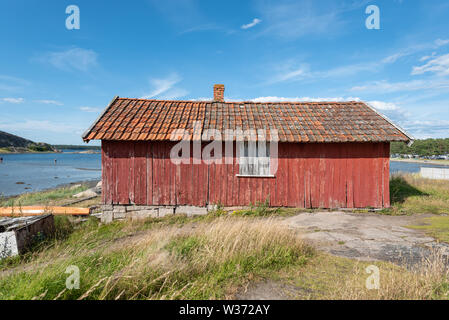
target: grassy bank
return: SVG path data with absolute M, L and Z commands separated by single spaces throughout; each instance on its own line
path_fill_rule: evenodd
M 94 218 L 84 224 L 76 225 L 66 218 L 57 217 L 58 235 L 21 257 L 3 260 L 0 264 L 0 299 L 230 299 L 236 297 L 254 284 L 275 283 L 287 288 L 284 298 L 299 299 L 447 299 L 449 288 L 448 275 L 441 256 L 437 254 L 423 262 L 418 269 L 408 270 L 389 263 L 377 262 L 361 262 L 317 252 L 302 242 L 300 235 L 285 226 L 280 217 L 224 216 L 209 215 L 193 218 L 174 216 L 137 222 L 117 222 L 107 225 L 100 225 Z M 381 279 L 379 290 L 366 290 L 366 267 L 373 264 L 379 268 Z M 68 266 L 77 266 L 80 271 L 80 289 L 66 290 L 67 270 Z
M 93 220 L 79 228 L 64 239 L 54 239 L 38 250 L 21 258 L 11 259 L 1 263 L 0 272 L 0 299 L 29 299 L 36 297 L 47 299 L 204 299 L 225 298 L 230 296 L 242 285 L 253 279 L 270 276 L 270 274 L 288 266 L 302 267 L 313 255 L 313 251 L 298 238 L 293 231 L 286 229 L 275 219 L 263 219 L 222 217 L 196 220 L 183 217 L 172 217 L 168 219 L 151 219 L 140 223 L 120 222 L 100 226 Z M 75 265 L 80 269 L 81 275 L 80 290 L 65 290 L 66 268 L 71 265 Z M 7 268 L 15 268 L 13 272 Z
M 27 193 L 15 197 L 11 197 L 3 199 L 0 196 L 0 206 L 18 206 L 41 205 L 59 205 L 65 203 L 73 199 L 73 195 L 86 190 L 90 187 L 86 184 L 79 184 L 81 185 L 68 186 L 57 188 L 39 192 Z
M 431 236 L 439 240 L 444 242 L 449 243 L 449 216 L 440 216 L 436 217 L 430 217 L 422 219 L 421 223 L 418 225 L 413 225 L 408 227 L 411 228 L 424 231 Z
M 384 213 L 395 214 L 413 214 L 418 213 L 445 214 L 449 214 L 449 180 L 435 180 L 423 178 L 416 174 L 393 175 L 390 180 L 390 192 L 392 208 L 384 211 Z

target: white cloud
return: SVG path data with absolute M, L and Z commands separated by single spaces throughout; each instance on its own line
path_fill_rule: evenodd
M 179 88 L 175 88 L 175 85 L 179 83 L 182 79 L 177 73 L 173 73 L 164 78 L 154 79 L 150 79 L 150 84 L 152 89 L 149 93 L 142 96 L 142 99 L 150 99 L 156 97 L 163 99 L 173 99 L 177 98 L 182 97 L 188 94 L 188 91 Z
M 0 75 L 0 90 L 4 91 L 13 92 L 17 92 L 24 91 L 24 87 L 30 85 L 30 82 L 26 80 L 20 78 L 4 75 Z
M 361 63 L 349 65 L 333 68 L 328 70 L 316 71 L 311 71 L 307 64 L 303 64 L 299 67 L 293 67 L 291 63 L 278 70 L 274 76 L 269 77 L 270 79 L 267 83 L 277 83 L 287 81 L 310 80 L 333 78 L 345 77 L 352 76 L 361 72 L 375 72 L 379 71 L 379 63 Z
M 55 100 L 47 100 L 43 99 L 45 100 L 35 100 L 35 102 L 43 104 L 47 104 L 61 106 L 63 105 L 63 103 Z
M 74 130 L 79 130 L 80 128 L 74 126 L 68 123 L 64 123 L 57 121 L 54 122 L 46 120 L 26 120 L 22 121 L 2 123 L 0 121 L 0 129 L 7 131 L 9 130 L 14 131 L 21 130 L 37 132 L 43 131 L 45 132 L 62 133 L 66 133 L 71 132 Z
M 0 100 L 4 102 L 10 103 L 17 104 L 23 103 L 25 101 L 24 98 L 10 98 L 6 97 L 8 98 L 1 98 Z
M 63 51 L 55 52 L 51 52 L 46 54 L 38 59 L 42 62 L 48 63 L 61 70 L 68 71 L 79 71 L 86 72 L 97 65 L 97 53 L 92 50 L 80 48 L 73 48 Z
M 257 18 L 254 18 L 251 23 L 245 24 L 241 26 L 242 27 L 240 28 L 245 30 L 253 27 L 262 22 L 263 21 Z
M 447 44 L 449 44 L 449 39 L 438 39 L 435 41 L 435 45 L 438 47 L 443 46 Z
M 396 62 L 400 58 L 412 55 L 422 51 L 428 50 L 437 49 L 448 44 L 449 44 L 449 40 L 438 39 L 433 42 L 431 42 L 423 43 L 407 47 L 407 48 L 400 51 L 396 53 L 386 57 L 381 61 L 384 63 L 392 63 Z M 427 56 L 420 59 L 424 59 L 429 58 L 429 56 Z M 432 56 L 435 54 L 433 52 Z
M 396 82 L 392 83 L 387 81 L 376 81 L 360 86 L 355 86 L 350 89 L 351 91 L 362 92 L 377 92 L 389 93 L 403 91 L 427 90 L 430 89 L 449 89 L 449 80 L 432 80 L 428 81 L 420 80 L 411 80 L 413 81 Z
M 442 76 L 449 75 L 449 54 L 447 54 L 434 58 L 430 60 L 425 64 L 421 66 L 417 66 L 413 67 L 413 69 L 411 73 L 413 75 L 418 75 L 423 74 L 427 72 L 432 72 L 438 75 Z
M 250 100 L 250 101 L 255 102 L 325 102 L 330 101 L 334 102 L 353 101 L 360 101 L 360 99 L 355 97 L 346 97 L 348 98 L 340 97 L 286 97 L 270 96 L 266 96 L 264 97 L 258 97 Z
M 415 137 L 420 139 L 433 138 L 441 138 L 449 136 L 449 120 L 437 120 L 431 119 L 433 120 L 413 120 L 407 121 L 406 125 L 406 129 L 413 133 Z
M 94 107 L 82 106 L 84 107 L 80 107 L 80 110 L 85 112 L 94 113 L 102 111 L 102 110 L 103 109 Z
M 369 101 L 368 103 L 377 110 L 383 110 L 383 111 L 387 110 L 391 111 L 392 110 L 398 110 L 399 108 L 395 103 L 379 101 Z

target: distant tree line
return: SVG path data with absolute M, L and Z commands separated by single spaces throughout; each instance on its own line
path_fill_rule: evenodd
M 99 146 L 92 146 L 74 145 L 52 145 L 59 150 L 63 149 L 80 150 L 101 150 L 101 147 Z
M 395 142 L 391 143 L 391 154 L 410 154 L 422 156 L 443 155 L 449 154 L 449 138 L 444 139 L 432 139 L 416 140 L 410 148 L 405 143 L 399 142 Z

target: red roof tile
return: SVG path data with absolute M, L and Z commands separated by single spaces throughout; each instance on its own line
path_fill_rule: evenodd
M 269 136 L 271 129 L 277 129 L 280 142 L 361 142 L 410 141 L 414 139 L 386 118 L 364 103 L 355 101 L 345 102 L 277 102 L 260 103 L 248 102 L 178 101 L 133 99 L 116 97 L 91 127 L 83 135 L 83 140 L 171 140 L 173 132 L 177 129 L 185 129 L 189 139 L 199 139 L 206 129 L 219 129 L 224 139 L 225 129 L 233 129 L 252 130 L 265 129 Z M 199 124 L 199 130 L 194 137 L 194 123 Z

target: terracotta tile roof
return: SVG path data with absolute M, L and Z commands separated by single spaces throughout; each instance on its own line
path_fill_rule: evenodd
M 177 129 L 186 129 L 190 139 L 198 139 L 206 129 L 217 129 L 221 131 L 223 136 L 226 129 L 266 129 L 269 135 L 270 129 L 277 129 L 280 142 L 372 142 L 401 141 L 408 142 L 414 140 L 411 136 L 363 102 L 352 101 L 348 102 L 269 102 L 265 103 L 243 102 L 183 101 L 151 100 L 122 98 L 116 97 L 95 122 L 83 135 L 84 141 L 95 140 L 170 140 L 172 133 Z M 197 134 L 193 137 L 193 127 L 195 123 L 198 127 Z

